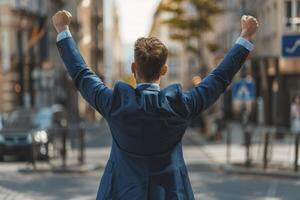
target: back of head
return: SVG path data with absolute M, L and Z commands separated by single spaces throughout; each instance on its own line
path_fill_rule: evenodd
M 161 70 L 162 68 L 166 63 L 168 55 L 168 50 L 164 44 L 158 39 L 154 37 L 149 37 L 151 38 L 141 38 L 136 41 L 134 51 L 134 56 L 135 62 L 137 66 L 137 72 L 142 79 L 148 82 L 154 81 L 159 79 Z

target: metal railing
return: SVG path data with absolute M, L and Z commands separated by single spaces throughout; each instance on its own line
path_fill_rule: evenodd
M 284 168 L 293 169 L 296 173 L 299 169 L 299 150 L 300 134 L 294 133 L 289 129 L 284 127 L 268 126 L 257 126 L 249 125 L 244 128 L 243 132 L 244 138 L 243 144 L 245 148 L 245 155 L 244 166 L 250 167 L 256 165 L 261 166 L 265 170 L 271 167 Z M 232 144 L 231 131 L 227 131 L 226 137 L 227 149 L 227 163 L 230 163 L 231 158 L 232 154 L 231 149 Z

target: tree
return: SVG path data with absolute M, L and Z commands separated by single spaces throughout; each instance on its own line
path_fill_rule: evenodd
M 222 12 L 220 5 L 218 4 L 218 0 L 174 0 L 170 1 L 163 1 L 160 5 L 158 9 L 158 13 L 168 13 L 168 18 L 163 22 L 168 25 L 172 28 L 172 32 L 170 34 L 170 38 L 182 42 L 187 50 L 197 55 L 199 64 L 205 62 L 205 58 L 203 56 L 203 43 L 202 38 L 203 34 L 213 30 L 213 17 Z M 207 67 L 208 67 L 205 63 L 203 66 L 199 66 L 200 74 L 204 76 L 207 72 Z M 195 44 L 191 41 L 196 41 Z

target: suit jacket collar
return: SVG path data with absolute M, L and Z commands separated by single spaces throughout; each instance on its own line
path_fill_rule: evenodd
M 157 91 L 160 91 L 160 87 L 159 84 L 155 83 L 140 83 L 139 85 L 138 83 L 136 89 L 141 90 Z

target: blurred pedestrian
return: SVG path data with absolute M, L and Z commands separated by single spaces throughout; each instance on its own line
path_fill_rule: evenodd
M 3 128 L 4 119 L 3 118 L 0 112 L 0 130 L 4 129 Z
M 241 36 L 225 58 L 211 74 L 198 85 L 185 93 L 178 83 L 161 90 L 159 85 L 161 79 L 168 71 L 167 61 L 168 51 L 165 45 L 158 38 L 141 38 L 136 41 L 134 51 L 134 60 L 131 69 L 137 83 L 137 89 L 123 82 L 118 82 L 113 89 L 107 88 L 100 78 L 87 67 L 72 37 L 68 27 L 71 22 L 71 14 L 66 11 L 59 11 L 53 18 L 53 23 L 58 33 L 57 44 L 59 51 L 69 73 L 85 100 L 99 112 L 107 121 L 110 127 L 113 140 L 110 157 L 102 177 L 97 196 L 97 200 L 111 199 L 116 200 L 135 200 L 184 199 L 191 200 L 195 199 L 189 179 L 182 152 L 182 138 L 189 122 L 214 103 L 230 83 L 245 61 L 253 47 L 252 43 L 249 41 L 257 30 L 258 22 L 253 16 L 242 16 L 242 31 Z
M 217 128 L 216 126 L 215 140 L 217 141 L 221 141 L 223 137 L 223 131 L 225 130 L 226 126 L 226 121 L 225 123 L 223 112 L 218 112 L 215 121 Z
M 293 99 L 293 101 L 291 105 L 291 126 L 292 132 L 296 133 L 300 133 L 300 96 L 298 93 Z

